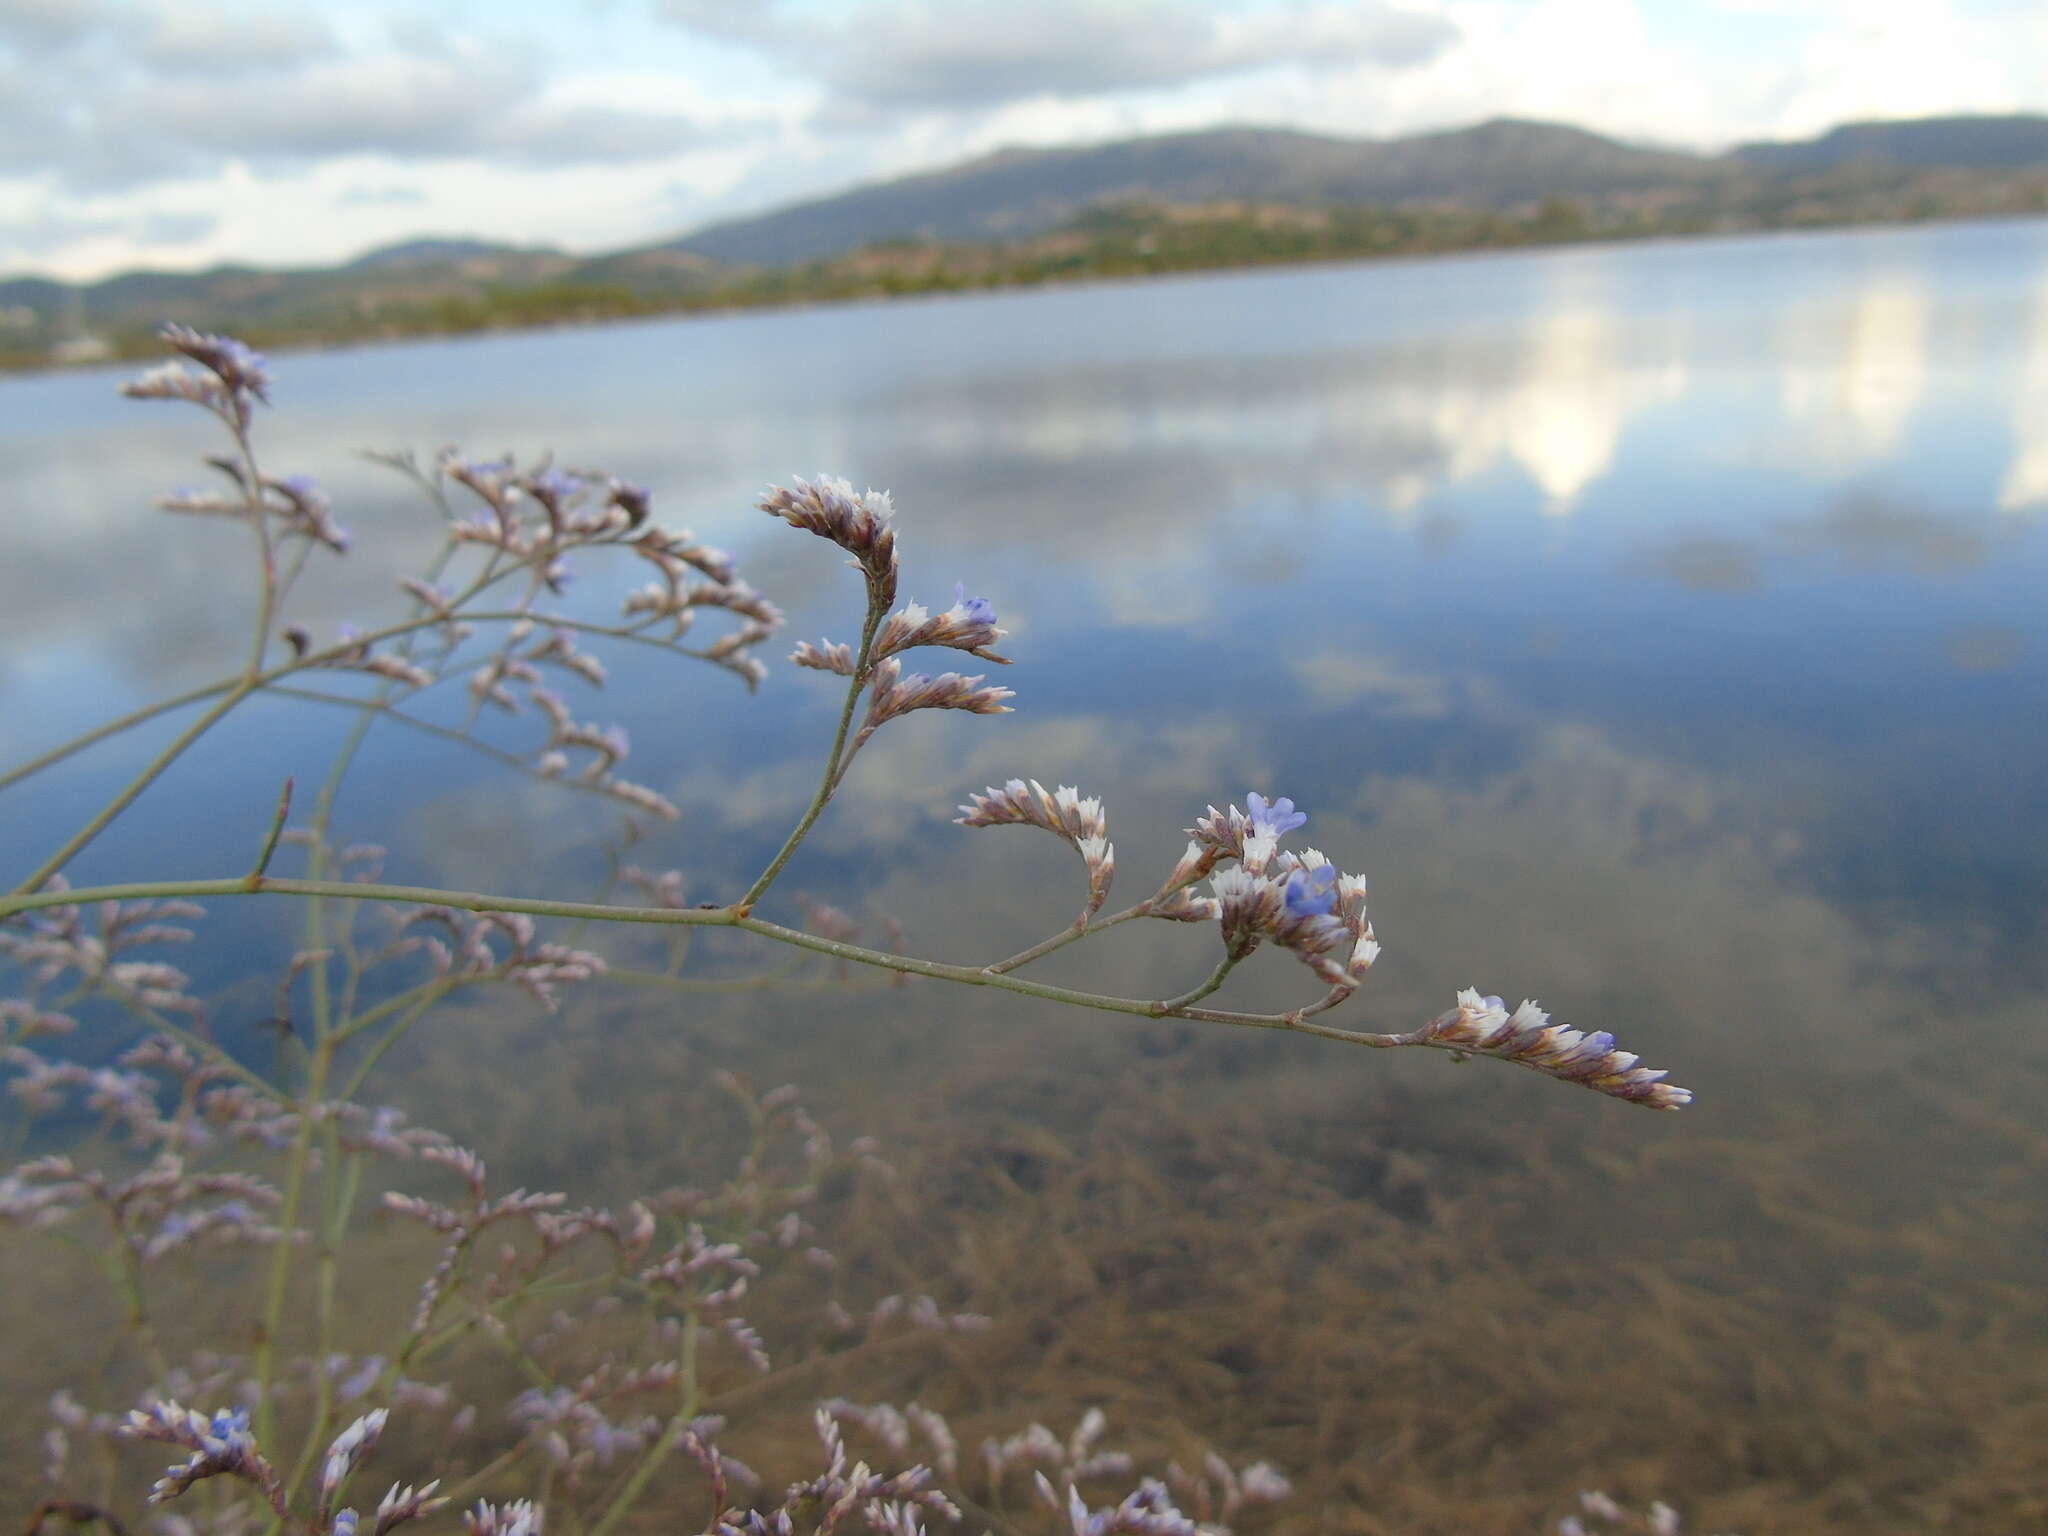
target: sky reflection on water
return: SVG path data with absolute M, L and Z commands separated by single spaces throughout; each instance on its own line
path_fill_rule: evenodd
M 1838 1153 L 1811 1197 L 1865 1213 L 1863 1235 L 1926 1218 L 1931 1287 L 2040 1256 L 2035 1222 L 2009 1201 L 1962 1234 L 1937 1218 L 1949 1191 L 2004 1189 L 2048 1059 L 2037 1037 L 2048 873 L 2048 665 L 2041 516 L 2048 507 L 2048 225 L 2020 223 L 1331 268 L 283 357 L 265 459 L 328 483 L 362 547 L 311 591 L 314 630 L 394 612 L 391 582 L 423 561 L 433 529 L 385 473 L 344 457 L 347 445 L 543 449 L 652 484 L 663 516 L 739 553 L 742 571 L 790 611 L 788 638 L 852 638 L 856 589 L 829 552 L 749 510 L 761 482 L 823 468 L 896 491 L 910 596 L 942 602 L 960 579 L 1010 626 L 1015 716 L 911 718 L 879 737 L 787 884 L 862 911 L 900 916 L 918 952 L 994 959 L 1064 921 L 1079 891 L 1063 849 L 945 824 L 967 792 L 1021 773 L 1103 794 L 1130 892 L 1170 864 L 1192 815 L 1256 786 L 1310 808 L 1309 840 L 1370 874 L 1386 957 L 1358 1012 L 1395 1026 L 1439 1010 L 1459 984 L 1538 998 L 1667 1066 L 1703 1098 L 1685 1118 L 1645 1116 L 1503 1069 L 1347 1057 L 1307 1041 L 1178 1054 L 1143 1067 L 1187 1113 L 1263 1096 L 1322 1126 L 1408 1093 L 1455 1125 L 1516 1118 L 1614 1164 L 1657 1162 L 1706 1209 L 1740 1191 L 1698 1172 L 1744 1135 L 1808 1177 L 1818 1144 Z M 237 538 L 147 513 L 154 492 L 193 479 L 201 422 L 115 398 L 107 374 L 0 380 L 13 556 L 0 570 L 0 710 L 10 762 L 130 704 L 215 674 L 247 619 Z M 803 805 L 833 706 L 826 681 L 779 667 L 760 695 L 624 653 L 595 712 L 633 727 L 632 773 L 675 799 L 686 819 L 634 855 L 687 868 L 695 896 L 736 889 Z M 791 1072 L 877 1129 L 940 1150 L 981 1133 L 960 1106 L 1020 1071 L 1016 1051 L 1136 1071 L 1146 1038 L 1022 1005 L 917 992 L 817 1007 L 813 1031 L 732 1029 L 728 1048 Z M 533 892 L 595 879 L 607 812 L 385 732 L 342 805 L 347 833 L 391 844 L 390 878 Z M 110 834 L 82 875 L 214 873 L 256 844 L 281 776 L 314 773 L 347 721 L 276 708 L 239 717 L 150 797 L 171 819 Z M 20 864 L 142 760 L 143 740 L 11 793 L 0 853 Z M 1062 960 L 1048 972 L 1139 995 L 1180 991 L 1212 964 L 1209 937 L 1175 929 Z M 1592 1193 L 1612 1222 L 1589 1229 L 1569 1189 L 1518 1195 L 1592 1266 L 1673 1225 L 1650 1179 Z M 1734 1252 L 1688 1258 L 1687 1286 L 1829 1287 L 1860 1248 L 1807 1232 L 1765 1279 Z M 1963 1063 L 1993 1134 L 1941 1097 L 1945 1173 L 1888 1140 Z M 1224 995 L 1248 1003 L 1314 991 L 1279 958 Z M 589 570 L 574 601 L 606 613 L 632 574 Z M 1022 1112 L 1087 1116 L 1050 1096 L 1109 1091 L 1053 1075 Z M 1756 1472 L 1807 1488 L 1850 1475 L 1839 1468 Z M 878 1043 L 888 1038 L 919 1062 L 915 1087 Z M 1753 1238 L 1739 1211 L 1700 1240 Z M 1802 1335 L 1818 1382 L 1834 1345 Z

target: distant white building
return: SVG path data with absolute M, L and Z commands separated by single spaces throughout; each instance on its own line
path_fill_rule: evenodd
M 104 361 L 113 356 L 113 347 L 104 337 L 91 333 L 81 333 L 63 339 L 53 344 L 50 350 L 51 362 L 61 365 L 83 365 Z

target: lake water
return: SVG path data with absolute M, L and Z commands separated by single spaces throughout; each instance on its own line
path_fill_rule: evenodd
M 1134 1442 L 1269 1456 L 1298 1480 L 1283 1530 L 1536 1531 L 1584 1485 L 1682 1503 L 1698 1530 L 2024 1532 L 2047 1522 L 2048 1059 L 2048 223 L 2010 223 L 1481 256 L 625 326 L 278 358 L 264 464 L 320 478 L 361 542 L 305 584 L 310 627 L 387 619 L 438 535 L 415 499 L 353 448 L 555 451 L 638 480 L 789 612 L 786 639 L 855 638 L 859 591 L 833 551 L 750 509 L 761 484 L 823 469 L 896 493 L 908 595 L 942 607 L 959 580 L 1001 613 L 1016 714 L 914 716 L 885 730 L 764 911 L 790 918 L 803 891 L 938 959 L 991 960 L 1056 929 L 1080 900 L 1070 856 L 1043 835 L 948 825 L 967 793 L 1024 774 L 1104 797 L 1127 898 L 1152 890 L 1204 805 L 1284 792 L 1311 814 L 1303 837 L 1371 878 L 1384 960 L 1336 1022 L 1407 1029 L 1471 984 L 1609 1031 L 1700 1096 L 1685 1114 L 1655 1115 L 1500 1065 L 1088 1013 L 929 985 L 680 998 L 593 986 L 549 1022 L 509 995 L 399 1056 L 374 1088 L 481 1144 L 507 1178 L 593 1196 L 673 1168 L 711 1067 L 795 1080 L 835 1128 L 882 1137 L 902 1172 L 899 1227 L 866 1259 L 880 1288 L 929 1289 L 998 1317 L 989 1339 L 887 1383 L 995 1427 L 1102 1405 Z M 148 509 L 215 445 L 195 412 L 117 399 L 116 372 L 2 379 L 0 758 L 11 764 L 109 715 L 231 669 L 251 613 L 243 539 Z M 780 664 L 755 698 L 712 670 L 625 651 L 579 713 L 631 726 L 631 771 L 683 810 L 631 857 L 687 871 L 692 900 L 736 893 L 807 800 L 836 704 L 830 681 Z M 433 741 L 380 729 L 337 808 L 340 830 L 390 847 L 387 879 L 541 895 L 594 890 L 615 816 Z M 76 864 L 75 880 L 237 873 L 249 863 L 285 774 L 315 780 L 349 719 L 269 704 L 234 716 Z M 25 870 L 167 738 L 148 729 L 8 793 L 0 859 Z M 1213 934 L 1131 927 L 1047 964 L 1046 977 L 1142 997 L 1184 990 L 1214 963 Z M 189 960 L 246 1034 L 291 943 L 283 903 L 266 915 L 221 903 Z M 1261 955 L 1222 998 L 1281 1008 L 1317 995 L 1294 961 Z M 604 614 L 639 573 L 590 567 L 573 590 L 579 611 Z M 704 975 L 747 973 L 777 956 L 706 939 Z

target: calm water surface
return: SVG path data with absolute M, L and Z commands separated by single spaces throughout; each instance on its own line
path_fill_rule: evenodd
M 554 450 L 652 485 L 659 514 L 733 550 L 801 637 L 854 638 L 858 591 L 828 550 L 749 510 L 762 482 L 825 469 L 896 493 L 911 597 L 986 592 L 1012 632 L 1014 716 L 916 716 L 883 734 L 786 882 L 944 959 L 995 958 L 1059 926 L 1080 893 L 1053 841 L 947 825 L 964 794 L 1017 773 L 1102 794 L 1132 893 L 1171 863 L 1193 814 L 1257 787 L 1311 811 L 1305 837 L 1371 878 L 1386 959 L 1342 1020 L 1407 1028 L 1470 983 L 1611 1031 L 1701 1095 L 1686 1115 L 1656 1116 L 1501 1067 L 1127 1022 L 924 988 L 681 1003 L 593 992 L 545 1027 L 509 1001 L 467 1037 L 489 1067 L 425 1046 L 385 1084 L 531 1181 L 581 1189 L 662 1166 L 674 1086 L 718 1064 L 797 1079 L 834 1123 L 896 1146 L 918 1227 L 877 1270 L 1013 1319 L 964 1370 L 992 1424 L 1104 1403 L 1139 1439 L 1268 1455 L 1299 1475 L 1298 1530 L 1535 1530 L 1582 1484 L 1683 1501 L 1705 1530 L 2022 1531 L 2048 1520 L 2043 984 L 2048 957 L 2048 225 L 2017 223 L 1340 267 L 428 344 L 279 359 L 265 467 L 320 477 L 361 542 L 305 593 L 313 629 L 397 613 L 392 583 L 432 551 L 432 519 L 353 447 Z M 9 554 L 0 565 L 0 758 L 14 762 L 105 716 L 222 673 L 250 618 L 242 541 L 147 509 L 214 447 L 197 415 L 116 399 L 114 373 L 0 380 Z M 685 812 L 632 857 L 685 869 L 702 897 L 736 891 L 806 800 L 834 704 L 824 680 L 780 666 L 751 701 L 724 676 L 618 653 L 610 689 L 578 710 L 632 726 L 632 769 Z M 575 894 L 601 879 L 604 810 L 387 729 L 340 800 L 339 825 L 392 848 L 388 879 Z M 75 866 L 76 879 L 228 873 L 247 864 L 284 774 L 317 775 L 348 720 L 268 705 L 235 716 Z M 26 868 L 167 738 L 146 731 L 9 794 L 0 857 Z M 1142 996 L 1184 990 L 1213 963 L 1211 935 L 1175 930 L 1061 959 L 1046 975 Z M 220 909 L 191 967 L 226 992 L 224 1028 L 259 1019 L 289 915 Z M 1279 1006 L 1314 995 L 1290 960 L 1249 965 L 1225 999 Z M 590 567 L 575 602 L 602 614 L 638 573 Z M 764 963 L 706 942 L 709 975 Z

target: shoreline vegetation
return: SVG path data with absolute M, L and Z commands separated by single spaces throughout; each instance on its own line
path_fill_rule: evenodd
M 497 253 L 398 266 L 305 273 L 244 271 L 206 302 L 163 295 L 160 275 L 136 274 L 123 301 L 42 313 L 1 306 L 0 371 L 46 371 L 154 356 L 166 316 L 202 329 L 232 330 L 262 349 L 298 349 L 549 328 L 661 316 L 747 311 L 1293 265 L 1414 258 L 1571 245 L 2048 216 L 2048 173 L 1990 177 L 1950 173 L 1865 199 L 1818 195 L 1745 212 L 1674 207 L 1664 198 L 1588 200 L 1554 197 L 1512 211 L 1451 206 L 1136 203 L 1095 208 L 1050 233 L 1009 241 L 899 240 L 874 243 L 842 255 L 779 266 L 728 266 L 673 247 L 582 259 L 551 253 Z

